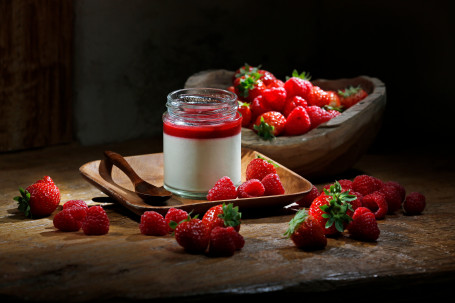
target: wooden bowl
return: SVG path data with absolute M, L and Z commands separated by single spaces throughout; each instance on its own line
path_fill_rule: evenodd
M 365 76 L 360 76 L 353 78 L 347 78 L 332 80 L 322 79 L 311 81 L 325 90 L 337 90 L 352 86 L 361 85 L 368 93 L 367 97 L 338 116 L 303 135 L 297 136 L 280 136 L 271 141 L 262 140 L 252 129 L 242 128 L 242 147 L 253 149 L 273 159 L 297 173 L 307 178 L 336 176 L 344 172 L 353 166 L 367 150 L 374 140 L 381 127 L 383 114 L 386 103 L 386 89 L 384 83 L 376 78 Z M 232 84 L 233 71 L 221 70 L 211 70 L 198 73 L 188 78 L 184 87 L 212 87 L 225 89 Z

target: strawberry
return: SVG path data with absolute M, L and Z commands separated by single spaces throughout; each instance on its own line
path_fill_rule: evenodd
M 175 227 L 175 231 L 174 235 L 177 242 L 186 251 L 190 253 L 204 253 L 209 245 L 210 235 L 210 231 L 208 227 L 202 220 L 197 218 L 197 214 L 194 218 L 188 215 L 187 219 L 180 223 Z
M 164 217 L 159 213 L 155 211 L 145 211 L 141 216 L 139 228 L 141 233 L 145 235 L 158 236 L 163 236 L 169 233 L 170 229 L 169 225 L 166 222 Z
M 275 111 L 270 111 L 262 114 L 257 117 L 254 123 L 253 128 L 259 136 L 263 139 L 267 140 L 271 140 L 277 136 L 283 133 L 284 129 L 285 129 L 286 119 L 282 113 Z
M 306 209 L 300 209 L 289 223 L 289 227 L 284 235 L 292 240 L 296 247 L 306 250 L 315 250 L 324 249 L 327 244 L 327 239 L 323 227 L 310 215 Z
M 260 69 L 259 70 L 258 68 L 257 73 L 261 74 L 260 79 L 268 88 L 269 86 L 269 85 L 273 84 L 277 79 L 272 73 L 266 70 Z
M 384 184 L 379 191 L 380 192 L 384 195 L 388 205 L 388 214 L 392 214 L 399 209 L 400 209 L 403 201 L 401 194 L 400 189 L 392 184 Z
M 284 87 L 284 82 L 282 80 L 278 79 L 275 79 L 269 83 L 266 87 L 268 88 L 279 87 Z
M 232 203 L 226 205 L 225 203 L 214 206 L 207 210 L 202 219 L 202 220 L 207 226 L 210 232 L 214 227 L 219 226 L 223 227 L 232 226 L 236 231 L 240 231 L 241 221 L 241 214 L 239 211 L 238 206 L 234 207 Z
M 318 86 L 313 86 L 310 94 L 307 100 L 310 105 L 315 105 L 320 107 L 329 106 L 331 107 L 338 108 L 341 106 L 340 99 L 337 93 L 333 91 L 328 91 L 324 90 Z
M 303 196 L 300 200 L 296 201 L 296 202 L 299 206 L 308 208 L 314 200 L 315 199 L 320 195 L 320 193 L 318 189 L 315 185 L 312 185 L 312 187 L 310 191 Z
M 264 186 L 259 179 L 250 179 L 241 184 L 237 189 L 239 199 L 240 198 L 246 198 L 259 197 L 264 195 L 265 190 Z
M 355 211 L 352 217 L 352 220 L 347 227 L 348 232 L 352 238 L 363 241 L 376 241 L 380 235 L 380 231 L 374 214 L 367 208 L 363 207 L 358 207 Z
M 378 191 L 363 196 L 362 201 L 362 205 L 367 208 L 371 210 L 374 214 L 377 220 L 384 219 L 388 211 L 388 205 L 386 200 L 385 195 Z
M 312 105 L 305 108 L 310 118 L 311 124 L 311 129 L 313 129 L 319 126 L 319 125 L 328 121 L 334 117 L 330 113 L 323 108 L 316 106 Z
M 264 186 L 265 190 L 264 195 L 266 196 L 277 195 L 281 195 L 285 193 L 285 190 L 278 175 L 279 174 L 273 173 L 266 175 L 261 181 Z
M 255 73 L 256 73 L 259 71 L 259 67 L 255 67 L 248 65 L 250 64 L 245 63 L 244 65 L 237 69 L 234 73 L 233 79 L 231 80 L 235 81 L 235 79 L 239 78 L 248 74 Z
M 245 102 L 238 101 L 238 111 L 242 116 L 242 127 L 247 127 L 250 125 L 252 118 L 252 114 L 250 106 L 250 104 Z
M 380 190 L 383 185 L 383 182 L 377 178 L 372 176 L 363 174 L 364 175 L 360 175 L 356 176 L 353 180 L 352 187 L 353 190 L 358 192 L 362 194 L 362 195 L 366 195 L 376 191 Z
M 18 209 L 25 214 L 26 217 L 34 218 L 48 216 L 54 212 L 60 202 L 60 193 L 58 188 L 49 176 L 46 176 L 24 189 L 20 188 L 19 190 L 22 196 L 17 196 L 13 198 L 18 202 Z
M 403 210 L 406 215 L 416 215 L 422 213 L 425 208 L 426 204 L 426 199 L 424 195 L 418 192 L 410 192 L 406 197 L 403 203 Z
M 243 245 L 240 237 L 244 238 L 232 227 L 223 227 L 217 226 L 212 229 L 210 233 L 209 248 L 209 254 L 213 256 L 222 256 L 226 257 L 228 256 L 232 256 L 236 250 L 240 249 Z
M 340 185 L 343 191 L 344 190 L 351 190 L 352 188 L 352 181 L 347 179 L 339 179 L 341 180 L 337 180 L 337 181 Z M 325 189 L 329 190 L 332 185 L 334 185 L 334 183 L 330 183 L 332 184 L 327 184 L 323 186 L 323 189 Z
M 324 229 L 326 235 L 333 236 L 337 235 L 344 231 L 347 224 L 351 221 L 351 217 L 347 213 L 348 210 L 353 211 L 350 201 L 355 200 L 356 196 L 350 194 L 349 191 L 342 191 L 341 185 L 336 180 L 335 183 L 331 186 L 329 190 L 324 189 L 323 193 L 313 201 L 310 207 L 309 212 L 310 215 L 319 222 Z
M 259 157 L 251 160 L 248 164 L 245 171 L 246 175 L 246 180 L 255 179 L 261 180 L 267 175 L 271 173 L 277 173 L 276 168 L 274 163 L 265 159 Z
M 286 90 L 288 97 L 294 96 L 298 96 L 302 97 L 307 100 L 310 97 L 313 86 L 310 81 L 311 77 L 308 73 L 302 72 L 300 75 L 295 69 L 292 74 L 292 77 L 288 77 L 285 83 L 284 82 L 284 87 Z
M 210 189 L 207 195 L 207 200 L 212 201 L 221 200 L 236 199 L 237 197 L 237 192 L 235 186 L 232 181 L 228 176 L 224 176 L 216 182 L 214 186 Z
M 178 208 L 171 207 L 167 212 L 165 216 L 165 220 L 167 225 L 170 227 L 170 231 L 173 231 L 178 223 L 179 223 L 184 220 L 188 217 L 188 213 L 185 210 Z
M 300 96 L 291 96 L 286 99 L 283 110 L 283 115 L 284 113 L 285 117 L 288 117 L 289 115 L 295 107 L 300 106 L 306 107 L 309 105 L 308 104 L 306 100 Z
M 83 232 L 87 235 L 103 235 L 108 233 L 110 223 L 107 214 L 104 209 L 100 206 L 92 206 L 88 208 L 86 217 L 82 225 Z
M 355 87 L 351 86 L 347 88 L 342 90 L 338 90 L 338 92 L 337 93 L 340 99 L 340 103 L 342 107 L 346 109 L 356 104 L 368 96 L 368 93 L 361 87 L 359 86 Z
M 309 116 L 306 110 L 303 106 L 298 106 L 292 110 L 292 111 L 288 116 L 286 120 L 285 129 L 284 134 L 291 136 L 300 135 L 304 134 L 310 130 L 311 126 L 311 121 Z
M 264 84 L 260 79 L 261 75 L 257 73 L 252 73 L 244 75 L 238 78 L 234 81 L 234 85 L 235 91 L 237 95 L 240 99 L 248 102 L 252 102 L 257 95 L 262 95 L 263 90 L 266 88 Z
M 285 104 L 286 98 L 286 91 L 284 87 L 274 87 L 270 88 L 266 88 L 262 93 L 264 100 L 272 109 L 274 111 L 282 112 L 283 109 Z
M 250 105 L 250 109 L 252 114 L 252 121 L 255 121 L 257 117 L 266 112 L 271 111 L 272 111 L 272 109 L 270 105 L 264 101 L 264 99 L 262 95 L 259 95 L 252 101 Z
M 54 227 L 55 227 L 61 231 L 66 232 L 70 232 L 77 231 L 81 228 L 82 224 L 82 220 L 79 220 L 73 216 L 71 207 L 70 208 L 64 209 L 56 214 L 53 219 L 53 223 Z

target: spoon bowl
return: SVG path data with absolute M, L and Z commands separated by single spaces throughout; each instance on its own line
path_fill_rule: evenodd
M 104 154 L 108 160 L 112 161 L 112 164 L 116 166 L 124 172 L 132 182 L 134 186 L 136 194 L 144 200 L 144 202 L 157 202 L 155 203 L 163 202 L 169 199 L 173 194 L 167 190 L 163 187 L 158 187 L 140 178 L 134 170 L 125 159 L 124 157 L 119 154 L 112 151 L 105 151 Z

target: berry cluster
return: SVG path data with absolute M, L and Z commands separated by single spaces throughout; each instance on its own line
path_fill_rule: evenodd
M 334 91 L 324 90 L 320 87 L 313 84 L 308 73 L 293 71 L 292 75 L 283 81 L 275 77 L 271 72 L 246 64 L 235 72 L 232 85 L 227 89 L 237 95 L 239 102 L 238 110 L 242 115 L 242 126 L 253 129 L 261 138 L 268 140 L 281 135 L 292 136 L 304 134 L 333 118 L 337 116 L 344 110 L 363 100 L 369 94 L 361 87 L 348 87 L 342 90 Z
M 165 216 L 153 211 L 147 211 L 141 216 L 140 229 L 141 233 L 146 235 L 163 236 L 171 233 L 174 235 L 177 242 L 186 252 L 194 254 L 203 254 L 207 252 L 212 256 L 232 256 L 235 252 L 243 247 L 245 242 L 243 236 L 239 233 L 241 221 L 241 214 L 238 210 L 238 207 L 234 207 L 231 203 L 227 205 L 223 203 L 212 207 L 205 213 L 202 219 L 198 219 L 197 215 L 193 217 L 184 210 L 176 208 L 170 208 Z
M 212 201 L 233 199 L 240 198 L 249 198 L 284 194 L 285 190 L 276 169 L 275 164 L 265 159 L 258 157 L 249 162 L 246 168 L 246 181 L 241 184 L 236 188 L 231 179 L 227 175 L 218 180 L 214 186 L 208 191 L 207 200 Z
M 324 186 L 321 193 L 313 184 L 312 189 L 300 200 L 296 202 L 301 208 L 289 223 L 289 228 L 285 235 L 292 239 L 296 246 L 305 249 L 320 249 L 325 248 L 327 236 L 338 236 L 346 230 L 352 238 L 363 241 L 376 241 L 381 233 L 376 220 L 383 220 L 387 214 L 393 214 L 401 208 L 406 215 L 414 215 L 422 213 L 426 205 L 425 196 L 420 193 L 413 192 L 406 195 L 406 190 L 402 185 L 394 181 L 385 182 L 375 177 L 367 175 L 358 175 L 353 180 L 343 179 Z

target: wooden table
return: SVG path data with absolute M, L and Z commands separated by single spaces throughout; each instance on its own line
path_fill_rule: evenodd
M 214 299 L 288 299 L 293 298 L 330 300 L 336 298 L 357 302 L 374 299 L 400 302 L 421 299 L 442 300 L 443 296 L 452 295 L 455 278 L 455 186 L 454 162 L 450 152 L 427 153 L 387 152 L 366 154 L 347 174 L 338 178 L 350 178 L 359 173 L 366 173 L 385 180 L 395 180 L 404 185 L 408 191 L 420 191 L 427 196 L 427 208 L 421 216 L 390 215 L 379 223 L 381 234 L 377 243 L 364 243 L 350 239 L 347 235 L 334 239 L 329 239 L 327 248 L 321 251 L 307 252 L 296 249 L 290 241 L 282 236 L 293 213 L 284 210 L 248 215 L 243 221 L 241 233 L 246 239 L 245 247 L 230 258 L 216 258 L 185 253 L 172 236 L 156 237 L 141 235 L 138 227 L 139 217 L 111 201 L 101 192 L 81 178 L 78 168 L 87 162 L 102 158 L 102 152 L 108 149 L 116 151 L 126 156 L 161 152 L 160 138 L 100 146 L 84 147 L 73 144 L 13 153 L 0 154 L 0 299 L 15 301 L 35 300 L 42 301 L 134 301 L 150 299 L 192 301 L 208 301 Z M 14 200 L 18 187 L 24 187 L 45 175 L 51 176 L 59 187 L 62 195 L 62 204 L 69 199 L 82 199 L 91 205 L 103 204 L 111 221 L 109 234 L 102 236 L 86 236 L 82 232 L 62 233 L 53 228 L 52 217 L 31 220 L 19 213 Z M 320 188 L 331 180 L 310 180 Z

